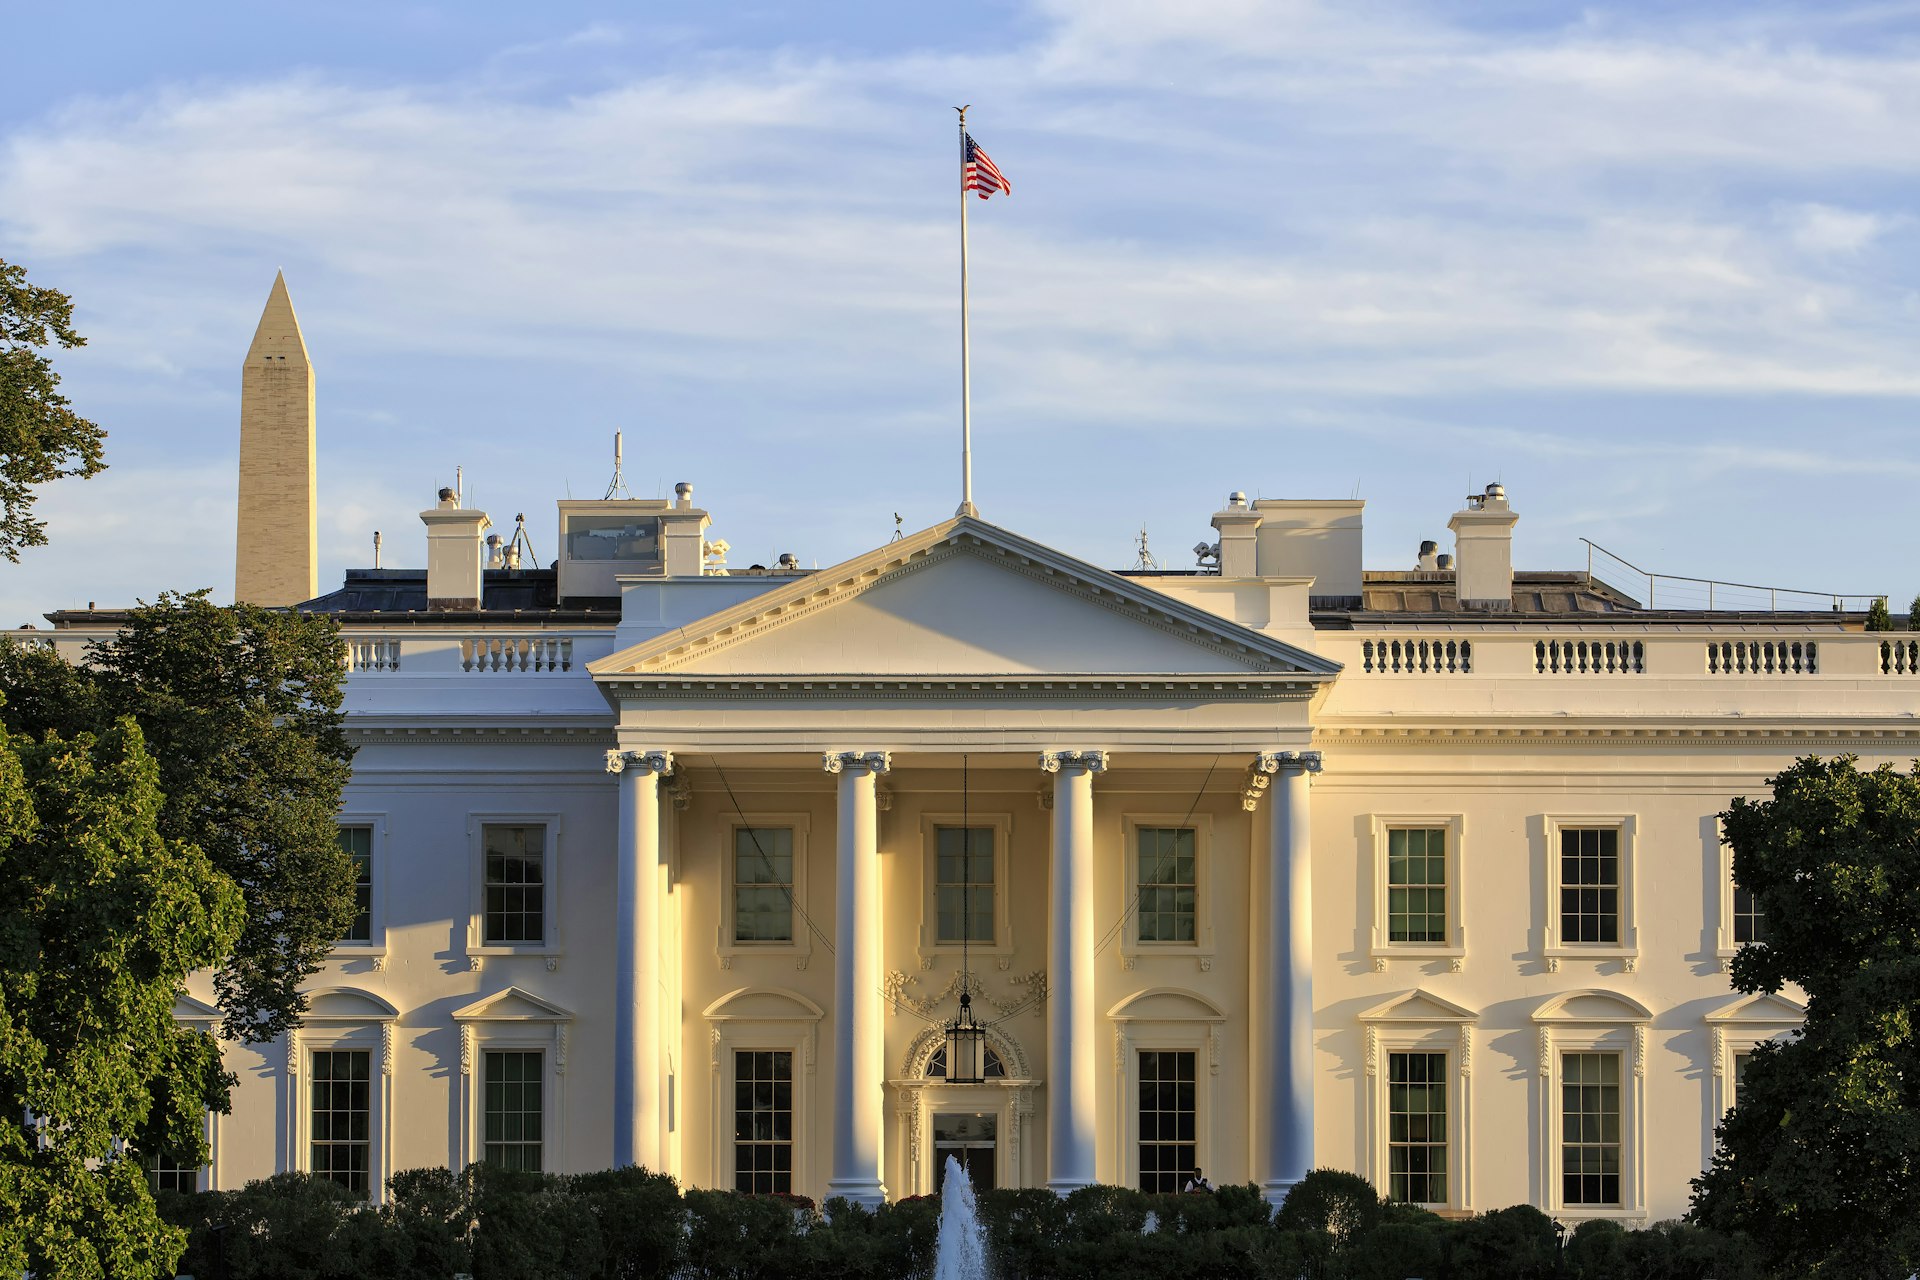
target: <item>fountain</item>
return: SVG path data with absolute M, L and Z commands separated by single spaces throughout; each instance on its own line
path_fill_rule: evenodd
M 986 1280 L 987 1272 L 985 1246 L 982 1228 L 978 1218 L 971 1181 L 957 1159 L 950 1155 L 946 1162 L 938 1238 L 933 1280 Z

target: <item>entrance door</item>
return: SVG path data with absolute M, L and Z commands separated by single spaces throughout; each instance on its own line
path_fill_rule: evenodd
M 948 1158 L 953 1156 L 967 1173 L 976 1193 L 996 1187 L 997 1115 L 966 1113 L 936 1114 L 933 1118 L 934 1195 L 942 1193 Z

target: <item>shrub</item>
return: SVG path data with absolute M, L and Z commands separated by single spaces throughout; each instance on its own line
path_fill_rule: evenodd
M 578 1202 L 595 1222 L 604 1257 L 603 1274 L 610 1280 L 638 1280 L 671 1274 L 683 1264 L 687 1227 L 687 1209 L 674 1178 L 633 1166 L 629 1168 L 576 1175 L 566 1181 L 566 1193 Z
M 1313 1232 L 1324 1235 L 1336 1251 L 1380 1223 L 1384 1210 L 1383 1203 L 1370 1181 L 1350 1172 L 1328 1168 L 1312 1170 L 1291 1189 L 1275 1220 L 1277 1225 L 1286 1230 Z

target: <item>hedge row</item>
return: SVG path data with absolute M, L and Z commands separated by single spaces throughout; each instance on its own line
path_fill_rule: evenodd
M 338 1280 L 370 1276 L 443 1280 L 463 1273 L 477 1280 L 770 1280 L 826 1276 L 895 1280 L 932 1274 L 940 1204 L 931 1197 L 910 1198 L 871 1212 L 836 1198 L 820 1214 L 804 1199 L 679 1189 L 671 1178 L 636 1169 L 569 1176 L 530 1174 L 474 1165 L 458 1175 L 439 1168 L 396 1174 L 385 1205 L 368 1206 L 329 1182 L 289 1172 L 236 1191 L 161 1198 L 163 1212 L 191 1234 L 179 1271 L 207 1280 Z M 1456 1221 L 1380 1201 L 1367 1182 L 1350 1174 L 1322 1169 L 1303 1182 L 1276 1215 L 1252 1186 L 1224 1187 L 1212 1195 L 1159 1196 L 1103 1185 L 1060 1198 L 1043 1189 L 997 1190 L 978 1198 L 992 1265 L 998 1280 L 1168 1280 L 1172 1277 L 1269 1278 L 1273 1280 L 1548 1280 L 1760 1280 L 1768 1274 L 1748 1242 L 1671 1222 L 1633 1233 L 1605 1220 L 1584 1222 L 1561 1245 L 1549 1218 L 1527 1205 Z

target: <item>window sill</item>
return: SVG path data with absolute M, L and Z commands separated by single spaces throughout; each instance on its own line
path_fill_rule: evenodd
M 519 957 L 544 960 L 548 972 L 556 971 L 562 952 L 558 947 L 544 944 L 527 944 L 523 945 L 475 945 L 467 947 L 464 953 L 469 969 L 476 972 L 481 971 L 486 961 L 490 959 Z
M 1390 961 L 1424 962 L 1443 959 L 1451 962 L 1450 969 L 1454 972 L 1463 971 L 1466 952 L 1465 943 L 1454 945 L 1403 943 L 1373 947 L 1370 953 L 1375 972 L 1386 972 Z
M 1550 1216 L 1574 1220 L 1606 1219 L 1615 1221 L 1646 1222 L 1650 1215 L 1645 1208 L 1613 1208 L 1602 1206 L 1556 1206 Z
M 1587 945 L 1551 945 L 1542 949 L 1541 956 L 1545 961 L 1548 972 L 1558 972 L 1563 961 L 1570 960 L 1594 962 L 1622 961 L 1626 972 L 1635 972 L 1640 954 L 1637 946 L 1618 946 L 1597 944 Z
M 716 956 L 721 970 L 731 969 L 737 959 L 744 957 L 790 961 L 798 972 L 809 968 L 812 951 L 810 945 L 797 941 L 786 942 L 746 943 L 724 942 L 716 946 Z
M 1123 970 L 1133 970 L 1141 960 L 1191 960 L 1196 962 L 1201 972 L 1212 971 L 1216 956 L 1215 948 L 1211 944 L 1193 943 L 1144 943 L 1135 941 L 1122 947 L 1120 953 Z
M 328 956 L 330 962 L 343 963 L 361 960 L 371 960 L 374 971 L 382 971 L 386 966 L 387 948 L 384 942 L 336 942 Z
M 1014 947 L 1010 941 L 988 943 L 974 942 L 963 945 L 959 942 L 924 944 L 917 950 L 922 971 L 936 968 L 936 961 L 942 957 L 959 957 L 964 954 L 992 957 L 996 959 L 998 968 L 1005 970 L 1010 968 Z

